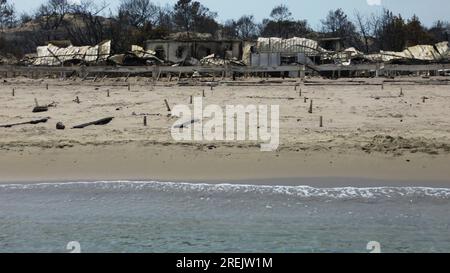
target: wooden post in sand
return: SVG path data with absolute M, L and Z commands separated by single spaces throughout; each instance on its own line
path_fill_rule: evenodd
M 211 87 L 211 91 L 215 90 L 214 89 L 214 87 L 212 83 L 211 82 L 210 89 Z
M 13 88 L 12 91 L 12 95 L 14 98 L 15 94 L 15 88 Z
M 50 89 L 49 88 L 49 84 L 47 82 L 46 86 L 46 90 Z
M 313 102 L 312 98 L 310 102 L 310 106 L 308 112 L 308 113 L 312 114 L 313 112 Z
M 147 126 L 147 116 L 144 116 L 143 121 L 144 126 Z
M 320 126 L 322 129 L 323 125 L 323 116 L 320 116 Z
M 191 94 L 190 99 L 190 104 L 193 104 L 193 96 Z
M 110 97 L 110 90 L 108 88 L 107 93 L 107 97 Z
M 304 97 L 304 103 L 307 103 L 307 99 L 308 98 Z
M 128 91 L 132 90 L 131 89 L 130 83 L 128 83 Z
M 202 91 L 202 96 L 205 97 L 206 97 L 204 88 Z
M 404 96 L 403 89 L 403 88 L 400 89 L 400 93 L 399 97 L 403 97 Z
M 156 78 L 156 81 L 160 81 L 159 80 L 161 76 L 161 72 L 162 74 L 161 70 L 159 70 Z
M 171 112 L 171 109 L 167 100 L 166 98 L 164 101 L 168 112 Z
M 302 97 L 302 89 L 300 87 L 299 93 L 299 97 Z

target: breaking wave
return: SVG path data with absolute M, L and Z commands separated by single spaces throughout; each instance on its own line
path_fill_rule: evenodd
M 444 200 L 450 200 L 450 188 L 406 187 L 381 187 L 363 188 L 351 187 L 329 188 L 316 188 L 308 186 L 279 186 L 257 185 L 231 184 L 182 183 L 175 182 L 141 181 L 99 181 L 95 182 L 77 182 L 55 183 L 23 184 L 10 184 L 0 185 L 0 192 L 17 191 L 38 191 L 51 192 L 52 190 L 73 192 L 72 191 L 94 192 L 99 193 L 105 192 L 131 193 L 136 192 L 140 193 L 145 192 L 196 194 L 214 196 L 236 196 L 247 195 L 263 197 L 286 197 L 299 199 L 328 200 L 390 200 L 405 199 L 414 200 L 421 199 Z

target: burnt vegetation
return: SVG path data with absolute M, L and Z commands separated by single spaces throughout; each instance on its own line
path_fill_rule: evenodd
M 290 9 L 284 5 L 275 6 L 268 17 L 260 22 L 256 21 L 253 15 L 243 15 L 237 19 L 228 20 L 223 23 L 218 22 L 218 14 L 196 0 L 179 0 L 172 6 L 160 6 L 149 0 L 122 0 L 118 8 L 111 8 L 107 2 L 97 4 L 91 0 L 85 0 L 78 4 L 65 0 L 49 0 L 32 13 L 18 14 L 11 0 L 0 0 L 0 55 L 20 57 L 27 53 L 35 52 L 36 47 L 54 41 L 66 41 L 76 45 L 94 45 L 106 40 L 112 40 L 112 51 L 117 53 L 129 51 L 132 44 L 140 44 L 149 39 L 160 39 L 182 33 L 187 39 L 198 33 L 206 34 L 215 39 L 235 39 L 250 40 L 260 37 L 278 37 L 282 38 L 303 37 L 312 39 L 337 37 L 341 38 L 345 47 L 354 47 L 366 53 L 381 51 L 400 51 L 407 47 L 422 44 L 430 44 L 449 40 L 450 24 L 441 20 L 437 21 L 429 28 L 425 27 L 417 16 L 407 19 L 386 9 L 378 14 L 362 14 L 356 11 L 352 15 L 345 14 L 342 9 L 333 10 L 322 20 L 320 29 L 313 29 L 306 20 L 294 18 Z

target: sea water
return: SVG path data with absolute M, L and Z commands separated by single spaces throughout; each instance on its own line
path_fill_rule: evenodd
M 305 186 L 287 186 L 212 184 L 116 181 L 112 182 L 90 182 L 0 185 L 0 252 L 68 252 L 67 247 L 68 242 L 78 242 L 81 252 L 304 252 L 368 252 L 368 243 L 374 241 L 380 244 L 380 252 L 450 252 L 450 189 L 440 188 L 407 187 L 347 188 L 316 188 Z

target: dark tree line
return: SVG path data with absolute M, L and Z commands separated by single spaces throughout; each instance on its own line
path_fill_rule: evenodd
M 16 13 L 13 5 L 6 0 L 0 0 L 0 26 L 1 30 L 5 30 L 3 29 L 8 28 L 14 27 L 14 26 L 16 22 Z
M 188 38 L 192 38 L 198 33 L 205 33 L 215 38 L 226 39 L 254 39 L 258 37 L 271 37 L 290 38 L 294 36 L 312 38 L 341 37 L 345 47 L 354 47 L 365 52 L 373 52 L 381 50 L 402 51 L 405 47 L 420 44 L 429 44 L 449 40 L 450 23 L 443 21 L 438 21 L 430 28 L 425 27 L 417 16 L 407 19 L 386 10 L 379 14 L 364 15 L 358 12 L 350 16 L 341 9 L 331 10 L 325 19 L 321 20 L 321 29 L 313 30 L 306 20 L 295 19 L 287 6 L 281 5 L 274 7 L 268 17 L 257 23 L 253 15 L 244 15 L 235 20 L 229 20 L 222 24 L 217 21 L 218 14 L 195 0 L 179 0 L 172 6 L 160 6 L 149 0 L 122 0 L 118 8 L 112 11 L 107 3 L 95 4 L 93 0 L 84 0 L 79 4 L 66 0 L 48 0 L 32 14 L 17 14 L 10 0 L 0 0 L 0 53 L 4 53 L 10 48 L 14 48 L 13 53 L 17 55 L 34 51 L 36 46 L 57 40 L 68 40 L 77 45 L 93 45 L 108 39 L 113 40 L 113 52 L 123 52 L 129 50 L 132 44 L 142 44 L 145 40 L 163 38 L 175 33 L 182 33 Z M 7 39 L 5 33 L 10 28 L 18 34 Z M 109 15 L 104 15 L 109 9 Z

